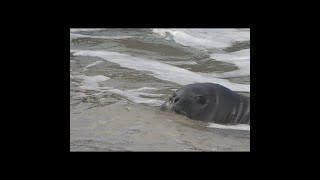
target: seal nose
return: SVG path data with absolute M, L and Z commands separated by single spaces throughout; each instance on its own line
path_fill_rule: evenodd
M 176 97 L 172 97 L 169 99 L 169 103 L 174 104 L 180 100 L 180 99 Z
M 175 103 L 181 99 L 177 98 L 174 98 L 173 101 L 173 103 Z

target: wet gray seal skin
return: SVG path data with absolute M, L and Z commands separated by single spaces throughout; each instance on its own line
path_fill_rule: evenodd
M 194 84 L 190 84 L 182 87 L 174 92 L 171 98 L 162 105 L 161 108 L 163 111 L 168 109 L 185 116 L 191 119 L 217 123 L 224 124 L 250 124 L 250 97 L 245 96 L 237 93 L 229 89 L 218 84 L 208 83 L 198 83 Z

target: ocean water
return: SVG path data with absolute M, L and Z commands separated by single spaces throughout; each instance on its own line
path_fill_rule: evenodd
M 210 82 L 220 84 L 234 91 L 250 96 L 250 29 L 108 29 L 101 28 L 97 29 L 70 29 L 70 140 L 70 151 L 222 151 L 250 151 L 250 125 L 224 126 L 212 123 L 207 123 L 191 120 L 174 113 L 160 111 L 159 106 L 177 89 L 184 85 L 199 82 Z

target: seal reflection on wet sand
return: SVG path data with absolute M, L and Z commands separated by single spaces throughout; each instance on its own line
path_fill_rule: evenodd
M 245 96 L 237 93 L 225 87 L 218 84 L 210 83 L 197 83 L 195 84 L 191 84 L 184 86 L 173 93 L 172 97 L 161 106 L 161 110 L 171 110 L 177 113 L 185 116 L 191 119 L 224 124 L 250 124 L 250 97 Z

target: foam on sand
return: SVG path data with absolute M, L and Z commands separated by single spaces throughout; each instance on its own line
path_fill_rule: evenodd
M 214 128 L 223 129 L 230 129 L 239 130 L 250 131 L 250 125 L 246 124 L 229 125 L 224 125 L 213 123 L 208 123 L 210 124 L 206 127 Z

